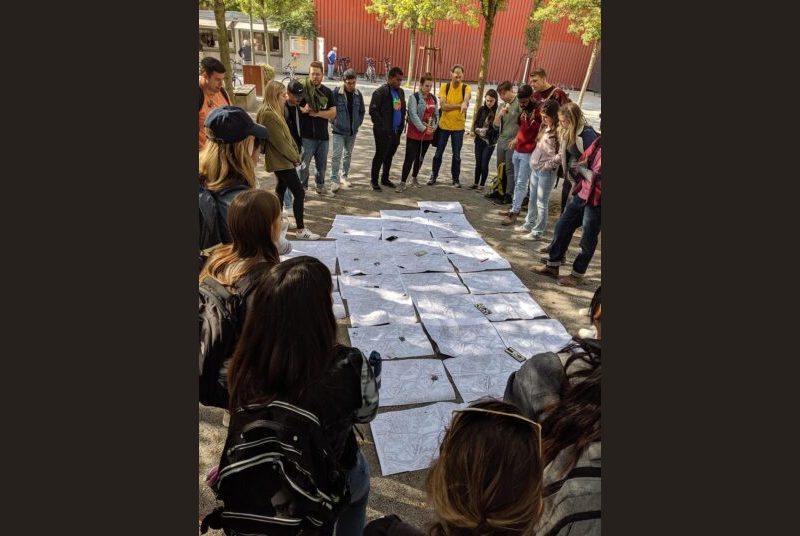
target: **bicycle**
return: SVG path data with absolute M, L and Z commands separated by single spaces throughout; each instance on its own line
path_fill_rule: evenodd
M 391 57 L 384 57 L 383 60 L 384 68 L 385 72 L 384 77 L 387 83 L 388 83 L 389 76 L 389 72 L 392 67 L 391 61 Z
M 344 72 L 349 68 L 350 62 L 350 57 L 342 57 L 337 59 L 334 73 L 334 79 L 344 80 Z
M 284 74 L 288 74 L 288 76 L 284 77 L 281 81 L 284 85 L 288 85 L 288 83 L 298 78 L 295 73 L 295 70 L 299 63 L 297 59 L 297 54 L 293 53 L 292 58 L 287 65 L 284 66 L 283 71 Z
M 365 61 L 367 65 L 367 68 L 364 74 L 365 80 L 373 83 L 377 81 L 377 76 L 375 66 L 375 59 L 370 57 L 364 57 Z

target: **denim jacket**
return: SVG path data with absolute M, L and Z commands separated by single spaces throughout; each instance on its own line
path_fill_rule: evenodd
M 347 97 L 344 89 L 340 86 L 333 90 L 334 101 L 337 112 L 335 118 L 331 120 L 333 134 L 350 136 L 350 118 L 347 103 Z M 353 122 L 353 135 L 357 132 L 363 121 L 365 113 L 365 109 L 363 96 L 359 89 L 355 89 L 353 99 L 353 109 L 355 116 Z
M 414 125 L 418 131 L 424 131 L 425 129 L 421 119 L 424 115 L 427 104 L 421 92 L 417 92 L 412 94 L 407 103 L 408 113 L 407 115 L 408 121 Z M 434 95 L 434 104 L 435 106 L 433 115 L 431 117 L 431 122 L 433 127 L 436 128 L 438 124 L 439 107 L 437 98 Z

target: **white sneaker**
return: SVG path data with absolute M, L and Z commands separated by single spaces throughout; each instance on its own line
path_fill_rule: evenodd
M 319 235 L 311 232 L 307 228 L 302 231 L 296 231 L 296 238 L 299 240 L 307 240 L 312 241 L 321 239 Z
M 315 189 L 316 193 L 321 196 L 328 197 L 334 195 L 331 191 L 329 186 L 323 184 L 320 188 L 320 186 L 316 186 Z
M 529 233 L 521 237 L 523 240 L 532 241 L 543 241 L 544 237 L 541 235 L 536 235 L 532 232 Z
M 340 187 L 340 184 L 337 182 L 332 182 L 331 187 L 331 192 L 333 192 L 334 193 L 338 191 Z
M 578 313 L 580 316 L 584 316 L 589 317 L 590 315 L 590 308 L 586 307 L 588 308 L 583 308 L 579 309 Z
M 532 230 L 526 225 L 528 224 L 523 224 L 514 228 L 514 231 L 519 232 L 523 232 L 528 233 Z
M 284 214 L 282 218 L 283 222 L 285 222 L 288 230 L 296 230 L 297 228 L 296 224 L 289 219 L 289 217 Z
M 595 327 L 592 327 L 588 329 L 579 329 L 578 336 L 585 339 L 587 338 L 596 339 L 597 337 L 597 331 Z
M 350 184 L 348 180 L 347 181 L 347 176 L 344 176 L 340 179 L 341 187 L 348 188 L 350 188 Z

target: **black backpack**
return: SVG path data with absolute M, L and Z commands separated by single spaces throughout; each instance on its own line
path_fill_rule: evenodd
M 241 278 L 236 284 L 236 293 L 232 292 L 211 277 L 207 277 L 199 284 L 199 400 L 203 405 L 228 408 L 227 375 L 227 363 L 234 350 L 244 323 L 247 298 L 266 268 L 266 263 L 261 263 L 253 268 L 247 276 Z
M 199 247 L 201 251 L 221 243 L 230 243 L 231 239 L 226 222 L 223 221 L 220 209 L 220 197 L 234 191 L 242 191 L 250 188 L 244 185 L 235 186 L 216 192 L 211 191 L 201 184 L 199 188 L 199 209 L 200 213 L 199 220 L 200 225 L 199 242 Z
M 204 535 L 209 528 L 224 529 L 227 535 L 231 530 L 241 534 L 268 534 L 272 536 L 295 535 L 302 532 L 330 534 L 340 511 L 349 501 L 348 472 L 342 468 L 324 436 L 318 417 L 309 411 L 280 400 L 275 400 L 269 403 L 249 405 L 232 413 L 227 437 L 218 469 L 208 478 L 218 500 L 223 501 L 224 505 L 215 509 L 203 519 L 200 532 Z

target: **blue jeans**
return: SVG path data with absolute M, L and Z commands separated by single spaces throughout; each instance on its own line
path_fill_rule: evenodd
M 528 192 L 528 186 L 529 176 L 531 171 L 529 163 L 531 157 L 531 153 L 522 153 L 514 151 L 512 158 L 513 165 L 515 173 L 515 186 L 513 195 L 512 206 L 510 211 L 514 213 L 519 214 L 524 197 Z
M 334 64 L 330 64 L 330 62 L 328 65 L 327 76 L 329 79 L 333 78 Z
M 529 197 L 528 212 L 526 217 L 525 226 L 536 236 L 542 236 L 546 229 L 548 214 L 548 207 L 551 193 L 557 177 L 557 169 L 551 170 L 533 170 L 530 180 L 529 187 Z
M 341 162 L 342 168 L 342 175 L 347 176 L 349 172 L 353 147 L 355 142 L 357 133 L 352 135 L 342 135 L 333 133 L 331 168 L 331 182 L 335 183 L 339 183 L 339 168 Z
M 566 253 L 575 230 L 579 227 L 583 226 L 582 237 L 580 243 L 580 251 L 573 264 L 572 275 L 583 278 L 596 248 L 601 226 L 601 207 L 588 205 L 585 201 L 578 196 L 574 196 L 561 215 L 556 225 L 549 255 L 548 266 L 559 266 L 561 260 Z
M 344 507 L 338 518 L 335 529 L 335 536 L 361 536 L 366 523 L 366 514 L 370 485 L 370 475 L 368 463 L 360 448 L 357 453 L 357 459 L 355 467 L 351 470 L 348 476 L 351 494 L 351 500 L 349 505 Z
M 449 138 L 452 138 L 452 150 L 451 177 L 454 182 L 459 182 L 461 158 L 460 154 L 463 143 L 464 131 L 460 130 L 453 131 L 440 128 L 438 134 L 438 145 L 433 159 L 432 174 L 432 178 L 437 179 L 443 158 L 443 154 L 446 148 Z

